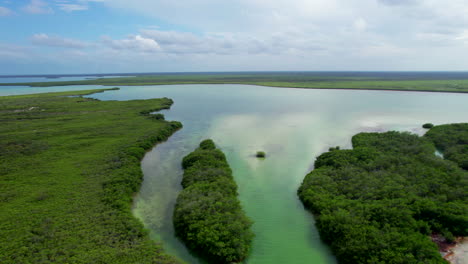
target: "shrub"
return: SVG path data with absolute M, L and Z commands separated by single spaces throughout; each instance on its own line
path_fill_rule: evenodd
M 156 120 L 165 120 L 165 118 L 163 114 L 157 113 L 155 114 L 150 114 L 149 117 Z
M 259 151 L 256 153 L 256 157 L 259 158 L 265 158 L 266 157 L 266 153 L 263 151 Z
M 435 126 L 431 123 L 425 123 L 425 125 L 424 123 L 422 127 L 426 129 L 429 129 Z
M 212 150 L 216 149 L 216 147 L 214 143 L 211 139 L 207 139 L 203 141 L 200 144 L 200 148 L 206 150 Z

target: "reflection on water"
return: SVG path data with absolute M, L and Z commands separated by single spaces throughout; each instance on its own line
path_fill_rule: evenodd
M 253 229 L 256 235 L 251 255 L 245 263 L 336 263 L 334 258 L 320 240 L 313 223 L 313 217 L 305 211 L 296 194 L 297 189 L 305 175 L 312 167 L 315 157 L 332 146 L 350 147 L 351 135 L 361 131 L 405 130 L 422 135 L 421 125 L 428 122 L 438 124 L 466 121 L 468 94 L 454 94 L 403 92 L 289 89 L 237 85 L 173 85 L 167 86 L 125 87 L 120 90 L 93 95 L 93 97 L 104 100 L 121 100 L 166 97 L 174 99 L 175 103 L 171 109 L 164 112 L 166 119 L 181 121 L 185 126 L 166 142 L 159 145 L 145 156 L 142 165 L 145 177 L 141 190 L 135 200 L 134 212 L 151 232 L 151 236 L 162 243 L 167 251 L 190 263 L 199 263 L 173 235 L 172 220 L 172 209 L 180 187 L 182 172 L 180 165 L 182 157 L 194 150 L 202 139 L 212 138 L 226 154 L 239 188 L 240 200 L 247 214 L 255 222 Z M 263 160 L 257 159 L 253 155 L 260 150 L 266 151 L 267 158 Z
M 185 127 L 167 141 L 148 153 L 142 163 L 145 179 L 141 190 L 135 202 L 134 212 L 151 231 L 152 236 L 163 243 L 167 251 L 190 263 L 199 263 L 173 235 L 172 220 L 172 209 L 179 189 L 182 172 L 180 166 L 181 158 L 193 150 L 202 139 L 211 137 L 226 154 L 239 187 L 240 200 L 247 213 L 255 222 L 253 229 L 256 235 L 251 256 L 244 262 L 249 263 L 336 263 L 334 258 L 320 240 L 313 223 L 313 218 L 303 207 L 296 195 L 296 191 L 306 173 L 311 169 L 315 157 L 332 146 L 350 147 L 350 139 L 353 134 L 363 131 L 405 130 L 420 134 L 425 131 L 419 127 L 424 123 L 430 122 L 435 124 L 466 121 L 464 115 L 468 110 L 466 102 L 468 95 L 406 92 L 317 90 L 287 89 L 238 85 L 176 85 L 149 87 L 122 87 L 121 91 L 94 95 L 100 99 L 128 99 L 166 97 L 174 99 L 175 103 L 171 110 L 165 112 L 167 119 L 182 121 Z M 267 152 L 267 158 L 261 161 L 253 156 L 259 149 Z

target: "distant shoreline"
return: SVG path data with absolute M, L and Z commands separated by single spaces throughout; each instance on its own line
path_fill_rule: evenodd
M 64 81 L 56 76 L 49 75 L 45 77 L 33 76 L 37 78 L 55 78 L 54 81 L 16 82 L 0 83 L 0 86 L 20 86 L 45 87 L 79 85 L 126 86 L 172 85 L 195 84 L 233 84 L 254 85 L 270 87 L 311 89 L 365 90 L 406 91 L 435 92 L 468 93 L 468 72 L 342 72 L 267 72 L 263 73 L 257 72 L 243 73 L 177 73 L 150 75 L 142 74 L 137 76 L 131 75 L 126 76 L 102 75 L 102 78 Z M 15 77 L 19 78 L 29 78 L 27 77 Z
M 20 83 L 0 83 L 0 90 L 2 86 L 25 86 L 33 88 L 37 88 L 58 87 L 63 86 L 86 85 L 98 85 L 110 87 L 111 86 L 151 86 L 174 85 L 232 85 L 246 85 L 266 87 L 276 88 L 297 89 L 324 90 L 349 90 L 356 91 L 354 90 L 371 91 L 377 91 L 400 92 L 423 92 L 446 93 L 468 93 L 468 89 L 460 91 L 448 90 L 426 90 L 416 89 L 380 88 L 340 88 L 336 87 L 332 88 L 326 87 L 305 87 L 283 86 L 264 85 L 260 84 L 248 83 L 171 83 L 163 84 L 159 83 L 155 84 L 147 83 L 149 84 L 108 84 L 110 85 L 103 84 L 67 84 L 63 85 L 55 84 L 52 82 L 43 82 L 45 83 L 40 83 L 41 85 L 32 85 Z M 47 85 L 42 85 L 43 84 L 49 84 Z
M 234 75 L 239 74 L 300 74 L 337 76 L 353 74 L 354 75 L 379 74 L 401 75 L 402 74 L 406 75 L 409 74 L 424 75 L 428 74 L 432 75 L 436 74 L 460 74 L 468 76 L 468 71 L 214 71 L 186 72 L 183 71 L 179 72 L 143 72 L 99 73 L 70 73 L 60 74 L 56 73 L 46 74 L 12 74 L 0 75 L 0 78 L 19 78 L 42 77 L 83 77 L 87 76 L 91 77 L 114 76 L 147 76 L 170 75 L 210 75 L 215 74 L 223 75 L 230 74 Z

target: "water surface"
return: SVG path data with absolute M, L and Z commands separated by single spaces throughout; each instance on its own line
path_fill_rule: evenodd
M 468 95 L 435 93 L 380 91 L 319 90 L 274 88 L 245 85 L 171 85 L 163 86 L 124 87 L 120 90 L 93 95 L 93 97 L 104 100 L 121 100 L 166 97 L 174 99 L 175 103 L 170 110 L 164 112 L 166 119 L 181 121 L 185 126 L 166 142 L 159 145 L 145 156 L 142 165 L 145 177 L 142 187 L 135 201 L 134 212 L 150 230 L 153 238 L 163 243 L 166 251 L 189 263 L 203 263 L 190 254 L 174 236 L 172 224 L 172 212 L 174 203 L 179 191 L 182 172 L 180 165 L 182 157 L 194 150 L 202 139 L 212 138 L 225 153 L 239 187 L 240 200 L 248 216 L 254 221 L 253 230 L 256 234 L 251 255 L 244 263 L 336 263 L 329 250 L 320 240 L 311 215 L 305 210 L 297 197 L 296 192 L 303 178 L 311 170 L 314 158 L 332 146 L 350 147 L 351 135 L 361 131 L 405 130 L 420 134 L 424 132 L 420 125 L 429 122 L 436 124 L 466 121 Z M 267 152 L 267 159 L 261 160 L 253 157 L 258 150 Z

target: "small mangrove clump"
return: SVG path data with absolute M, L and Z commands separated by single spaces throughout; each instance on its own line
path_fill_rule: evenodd
M 246 258 L 250 250 L 252 240 L 254 235 L 250 229 L 252 222 L 245 214 L 237 197 L 237 186 L 232 176 L 232 172 L 224 154 L 221 150 L 217 149 L 213 141 L 208 139 L 203 141 L 195 151 L 183 158 L 182 165 L 184 172 L 182 183 L 183 189 L 178 196 L 175 207 L 173 221 L 176 235 L 192 250 L 210 263 L 227 263 L 240 262 Z
M 431 123 L 425 123 L 425 125 L 424 123 L 422 127 L 426 129 L 430 129 L 435 126 Z
M 340 147 L 338 146 L 334 147 L 330 147 L 329 150 L 330 151 L 340 150 Z
M 256 153 L 256 157 L 259 158 L 265 158 L 266 157 L 266 153 L 263 151 L 259 151 Z

